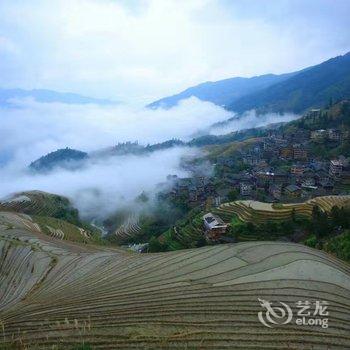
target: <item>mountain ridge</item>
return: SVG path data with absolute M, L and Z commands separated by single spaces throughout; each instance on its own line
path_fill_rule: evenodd
M 275 84 L 265 89 L 243 97 L 233 102 L 228 108 L 240 113 L 247 110 L 255 109 L 262 113 L 271 112 L 277 112 L 281 113 L 289 111 L 299 113 L 311 108 L 322 108 L 330 99 L 335 100 L 345 99 L 350 97 L 350 52 L 345 54 L 335 57 L 302 71 L 286 80 Z
M 297 73 L 293 72 L 279 75 L 273 74 L 267 74 L 259 76 L 254 76 L 249 78 L 241 77 L 236 77 L 215 81 L 208 81 L 188 88 L 180 93 L 160 99 L 149 104 L 147 107 L 155 109 L 161 107 L 169 108 L 174 106 L 181 100 L 193 96 L 205 101 L 209 101 L 221 106 L 224 106 L 231 101 L 240 97 L 250 92 L 252 92 L 268 86 L 278 81 L 281 81 Z
M 0 88 L 0 106 L 10 107 L 14 105 L 12 100 L 29 98 L 33 99 L 38 102 L 47 103 L 54 103 L 54 102 L 70 104 L 90 104 L 109 105 L 118 103 L 119 102 L 106 99 L 102 99 L 85 96 L 79 94 L 68 92 L 61 92 L 53 90 L 45 89 L 33 89 L 29 90 L 25 89 L 17 88 L 10 89 Z
M 350 98 L 350 51 L 348 53 L 331 58 L 321 63 L 295 72 L 278 75 L 268 74 L 247 78 L 237 77 L 211 82 L 205 82 L 189 88 L 177 94 L 160 99 L 151 103 L 146 107 L 153 108 L 169 108 L 174 106 L 181 100 L 194 96 L 204 101 L 208 101 L 235 112 L 242 113 L 249 110 L 255 109 L 261 114 L 271 112 L 276 112 L 280 113 L 289 112 L 301 113 L 311 108 L 322 108 L 330 99 L 335 100 Z

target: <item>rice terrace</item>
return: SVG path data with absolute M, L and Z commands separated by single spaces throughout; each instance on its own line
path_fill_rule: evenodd
M 350 350 L 350 0 L 49 0 L 0 0 L 0 350 Z
M 349 204 L 350 204 L 350 196 L 334 196 L 316 197 L 305 202 L 299 203 L 279 204 L 281 203 L 264 203 L 250 200 L 236 201 L 223 204 L 216 210 L 219 214 L 228 219 L 232 218 L 232 215 L 236 215 L 241 220 L 247 222 L 254 222 L 281 221 L 290 219 L 294 214 L 303 217 L 311 217 L 314 206 L 317 206 L 325 212 L 330 212 L 334 206 L 342 207 Z
M 64 349 L 89 343 L 94 349 L 160 349 L 165 348 L 216 349 L 299 349 L 303 348 L 332 349 L 345 349 L 349 343 L 350 275 L 350 266 L 322 252 L 297 244 L 273 242 L 253 242 L 202 248 L 190 250 L 153 254 L 138 254 L 91 244 L 84 245 L 46 236 L 29 216 L 12 212 L 2 212 L 0 217 L 1 231 L 1 348 L 51 348 Z M 307 326 L 286 325 L 272 330 L 266 328 L 258 321 L 257 314 L 260 309 L 258 298 L 274 301 L 283 300 L 291 305 L 296 301 L 321 299 L 329 302 L 329 329 Z

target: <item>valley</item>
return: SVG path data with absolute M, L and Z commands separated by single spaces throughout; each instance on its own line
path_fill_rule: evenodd
M 0 177 L 0 350 L 185 349 L 240 349 L 244 350 L 349 349 L 350 342 L 350 52 L 315 65 L 292 69 L 287 73 L 267 74 L 208 81 L 139 107 L 122 105 L 118 101 L 44 89 L 0 88 Z M 147 84 L 147 95 L 154 71 L 139 65 L 127 70 L 140 73 Z M 118 74 L 111 68 L 113 84 L 108 83 L 108 96 Z M 87 80 L 91 72 L 87 69 L 81 77 Z

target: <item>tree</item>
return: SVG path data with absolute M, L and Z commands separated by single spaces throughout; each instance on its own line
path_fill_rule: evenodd
M 148 245 L 149 251 L 150 252 L 158 252 L 165 251 L 166 249 L 166 247 L 162 244 L 159 241 L 155 236 L 152 236 L 149 241 L 149 247 Z
M 328 215 L 322 211 L 320 209 L 317 205 L 313 207 L 312 216 L 312 229 L 318 239 L 327 236 L 331 229 L 329 224 Z
M 238 191 L 234 189 L 230 191 L 227 196 L 228 196 L 228 200 L 231 202 L 237 200 L 238 196 Z
M 296 211 L 294 207 L 292 210 L 291 217 L 291 219 L 293 223 L 296 222 Z
M 142 192 L 136 199 L 137 202 L 141 203 L 145 203 L 149 201 L 149 198 L 145 192 Z

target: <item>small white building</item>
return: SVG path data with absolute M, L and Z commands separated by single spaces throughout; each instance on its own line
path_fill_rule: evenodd
M 228 226 L 220 217 L 216 215 L 211 213 L 208 213 L 203 216 L 204 225 L 206 234 L 208 239 L 216 240 L 222 235 L 226 232 Z

